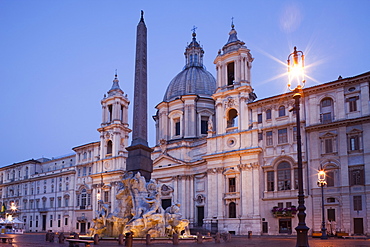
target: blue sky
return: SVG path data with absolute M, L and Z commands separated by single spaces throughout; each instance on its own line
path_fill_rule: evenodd
M 133 92 L 136 26 L 140 18 L 140 10 L 144 10 L 144 16 L 148 31 L 148 62 L 149 142 L 151 146 L 155 145 L 155 129 L 151 116 L 155 114 L 155 107 L 162 99 L 168 84 L 184 66 L 184 49 L 191 40 L 191 28 L 197 26 L 197 39 L 205 50 L 204 65 L 215 76 L 214 60 L 218 51 L 227 42 L 232 16 L 240 40 L 244 41 L 254 57 L 252 72 L 252 84 L 259 99 L 286 92 L 285 61 L 295 45 L 306 54 L 307 87 L 335 80 L 340 76 L 349 77 L 370 71 L 370 14 L 370 1 L 365 0 L 289 1 L 231 1 L 192 0 L 182 1 L 66 0 L 22 0 L 0 0 L 0 102 L 1 106 L 0 123 L 1 134 L 0 145 L 0 167 L 33 158 L 45 157 L 49 158 L 71 153 L 73 147 L 99 140 L 99 134 L 96 130 L 101 124 L 101 111 L 100 100 L 111 87 L 115 69 L 117 69 L 121 87 L 133 104 Z M 132 118 L 130 110 L 130 127 Z

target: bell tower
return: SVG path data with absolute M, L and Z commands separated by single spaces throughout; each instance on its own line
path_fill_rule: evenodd
M 125 169 L 125 167 L 118 167 L 121 166 L 125 166 L 125 162 L 120 162 L 116 164 L 113 162 L 120 156 L 126 156 L 127 151 L 125 149 L 128 145 L 128 136 L 131 131 L 128 127 L 128 110 L 129 100 L 119 86 L 119 81 L 116 72 L 112 87 L 108 92 L 108 95 L 104 95 L 104 97 L 101 101 L 102 109 L 102 121 L 101 126 L 98 130 L 100 133 L 100 159 L 105 161 L 105 169 Z
M 256 99 L 256 95 L 253 93 L 253 89 L 251 85 L 251 70 L 253 59 L 249 49 L 245 45 L 245 43 L 237 38 L 237 33 L 232 23 L 227 43 L 223 46 L 222 51 L 220 49 L 214 63 L 216 64 L 217 76 L 217 88 L 213 98 L 216 102 L 216 113 L 217 117 L 216 130 L 216 134 L 223 134 L 228 132 L 232 132 L 249 129 L 251 118 L 246 104 Z

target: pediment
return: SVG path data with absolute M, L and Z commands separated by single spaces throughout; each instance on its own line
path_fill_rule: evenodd
M 165 154 L 162 154 L 153 161 L 153 166 L 156 167 L 165 167 L 171 165 L 178 165 L 185 164 L 179 160 L 176 159 L 176 158 L 169 156 Z

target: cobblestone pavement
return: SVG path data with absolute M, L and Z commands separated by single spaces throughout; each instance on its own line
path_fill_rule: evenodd
M 295 246 L 296 242 L 295 236 L 252 236 L 251 240 L 245 236 L 233 236 L 230 242 L 222 242 L 218 244 L 214 243 L 214 241 L 210 242 L 205 242 L 201 244 L 197 244 L 195 241 L 191 243 L 180 243 L 178 247 L 197 246 L 201 246 L 208 247 L 212 246 L 217 247 L 231 247 L 254 246 L 264 246 L 273 247 L 278 246 L 286 247 Z M 11 245 L 7 243 L 0 243 L 0 246 L 29 247 L 42 247 L 51 246 L 68 247 L 68 243 L 60 244 L 57 242 L 57 238 L 55 238 L 55 242 L 49 242 L 45 241 L 45 233 L 27 233 L 22 235 L 8 234 L 6 235 L 14 237 L 13 244 Z M 323 240 L 309 237 L 309 243 L 310 247 L 361 247 L 370 246 L 370 239 L 343 239 L 331 238 L 327 240 Z M 99 245 L 94 245 L 101 247 L 119 246 L 117 241 L 106 241 L 104 240 L 99 242 Z M 164 244 L 165 243 L 153 243 L 149 246 L 158 247 L 174 246 L 170 243 Z M 147 247 L 146 243 L 140 243 L 134 242 L 133 247 Z

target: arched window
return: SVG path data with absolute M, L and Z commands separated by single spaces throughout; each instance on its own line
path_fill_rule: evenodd
M 238 114 L 237 110 L 234 109 L 230 109 L 228 113 L 227 122 L 227 128 L 233 127 L 237 127 L 238 125 Z
M 333 101 L 332 99 L 327 97 L 328 98 L 324 98 L 320 103 L 320 119 L 321 123 L 328 123 L 332 122 L 334 114 L 333 113 L 334 106 Z
M 236 218 L 236 206 L 235 202 L 230 202 L 229 205 L 229 218 Z
M 112 154 L 112 142 L 110 139 L 107 143 L 107 155 Z
M 271 109 L 267 109 L 266 112 L 266 120 L 270 120 L 271 118 Z
M 280 106 L 278 111 L 279 117 L 285 116 L 286 112 L 285 114 L 285 106 Z
M 291 188 L 291 167 L 289 163 L 285 161 L 282 161 L 277 167 L 277 171 L 278 189 L 279 191 L 286 190 L 290 190 Z

